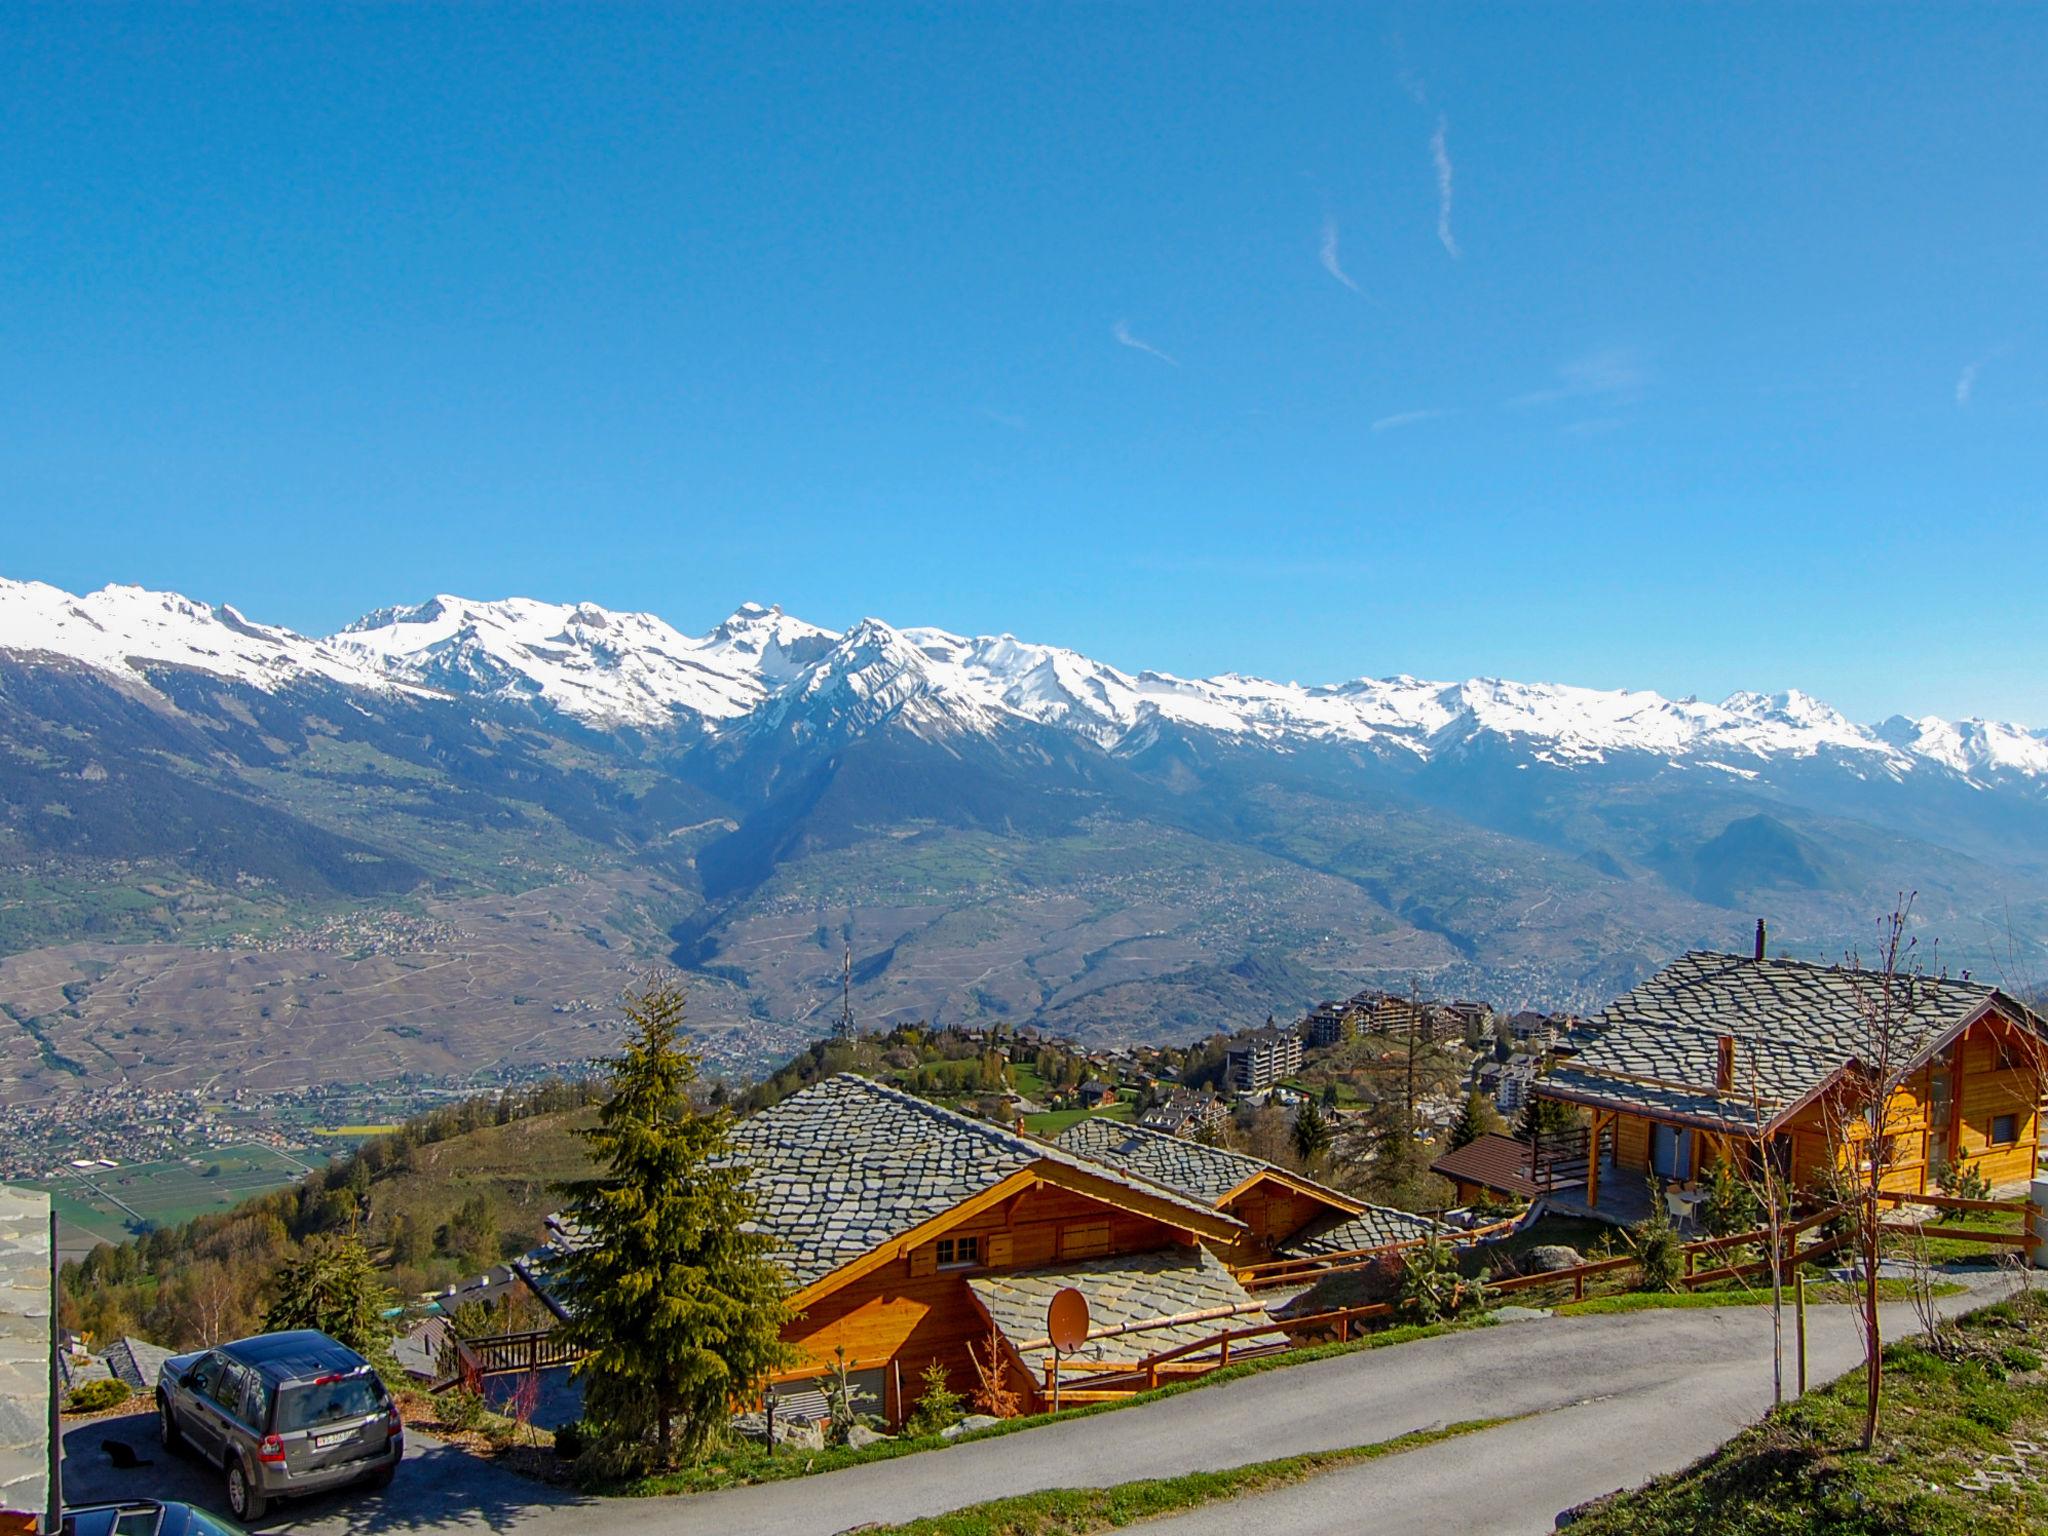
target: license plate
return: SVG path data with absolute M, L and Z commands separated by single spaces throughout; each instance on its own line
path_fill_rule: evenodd
M 343 1443 L 352 1438 L 353 1430 L 313 1436 L 311 1443 L 315 1450 L 324 1450 Z

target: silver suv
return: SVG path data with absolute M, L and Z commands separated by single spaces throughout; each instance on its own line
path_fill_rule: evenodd
M 308 1330 L 261 1335 L 165 1361 L 155 1395 L 162 1440 L 169 1451 L 187 1447 L 223 1472 L 230 1514 L 244 1523 L 259 1518 L 271 1499 L 326 1490 L 361 1479 L 387 1484 L 403 1456 L 403 1423 L 381 1380 L 363 1357 L 325 1334 Z

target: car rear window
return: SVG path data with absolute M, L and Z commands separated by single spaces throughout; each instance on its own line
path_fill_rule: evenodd
M 370 1415 L 383 1409 L 385 1399 L 381 1385 L 374 1375 L 366 1372 L 320 1382 L 291 1385 L 282 1389 L 278 1398 L 275 1431 L 282 1434 Z

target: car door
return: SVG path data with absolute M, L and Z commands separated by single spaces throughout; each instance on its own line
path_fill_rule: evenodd
M 241 1441 L 248 1438 L 240 1423 L 241 1405 L 250 1372 L 232 1361 L 224 1361 L 219 1375 L 215 1378 L 207 1395 L 205 1410 L 210 1417 L 214 1442 L 214 1459 L 219 1460 L 228 1449 L 242 1449 Z
M 221 1420 L 213 1408 L 213 1392 L 228 1361 L 208 1351 L 182 1378 L 169 1398 L 178 1416 L 178 1428 L 209 1462 L 221 1459 Z

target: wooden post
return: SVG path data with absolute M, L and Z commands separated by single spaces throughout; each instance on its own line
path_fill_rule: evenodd
M 1588 1147 L 1587 1202 L 1589 1209 L 1597 1209 L 1599 1192 L 1601 1131 L 1603 1116 L 1601 1111 L 1595 1110 L 1592 1116 Z
M 1585 1275 L 1582 1267 L 1575 1267 L 1573 1279 L 1574 1301 L 1583 1301 L 1585 1294 Z
M 1799 1395 L 1803 1396 L 1807 1387 L 1806 1289 L 1803 1270 L 1796 1270 L 1794 1274 L 1795 1309 L 1797 1348 L 1797 1382 Z
M 1227 1334 L 1221 1340 L 1219 1358 L 1219 1369 L 1227 1366 L 1229 1362 L 1230 1350 L 1230 1340 Z

